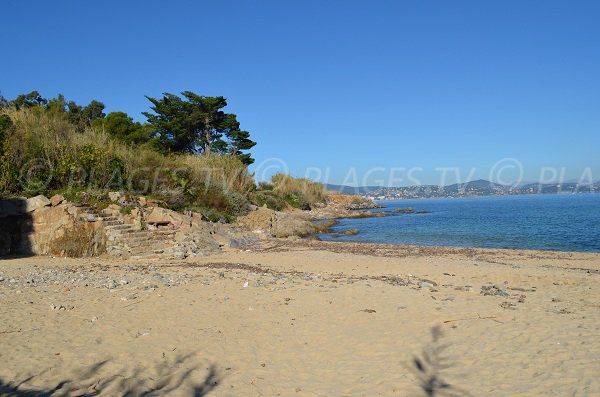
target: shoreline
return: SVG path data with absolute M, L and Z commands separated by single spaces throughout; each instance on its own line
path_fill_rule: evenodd
M 310 236 L 302 238 L 302 240 L 313 241 L 319 241 L 324 243 L 345 244 L 352 244 L 378 246 L 384 246 L 404 248 L 427 248 L 434 249 L 436 248 L 452 250 L 480 250 L 503 251 L 511 251 L 527 253 L 528 252 L 577 254 L 593 254 L 600 255 L 600 251 L 572 251 L 556 249 L 534 249 L 512 248 L 479 247 L 454 246 L 444 245 L 429 245 L 407 244 L 400 244 L 382 243 L 366 241 L 349 241 L 337 239 L 325 240 L 320 240 L 312 238 L 314 236 L 318 237 L 321 234 L 333 234 L 331 233 L 316 233 Z M 344 238 L 343 232 L 339 237 Z

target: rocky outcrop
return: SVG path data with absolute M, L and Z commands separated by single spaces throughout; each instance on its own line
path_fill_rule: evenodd
M 263 207 L 261 207 L 245 216 L 238 218 L 238 224 L 256 233 L 271 237 L 303 236 L 319 232 L 321 229 L 319 225 L 312 222 L 306 213 L 298 212 L 282 212 L 276 211 Z
M 44 207 L 52 205 L 49 199 L 42 195 L 39 195 L 34 197 L 30 198 L 25 201 L 25 209 L 24 207 L 25 212 L 31 212 Z
M 97 255 L 104 252 L 104 238 L 100 225 L 91 224 L 87 218 L 81 218 L 81 211 L 72 204 L 58 204 L 51 207 L 51 201 L 42 195 L 29 199 L 1 201 L 0 209 L 0 255 L 54 255 L 77 256 L 79 252 L 88 255 Z

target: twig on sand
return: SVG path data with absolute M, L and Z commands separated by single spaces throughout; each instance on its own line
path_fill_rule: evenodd
M 139 299 L 141 300 L 137 300 L 137 301 L 124 306 L 124 308 L 127 308 L 136 304 L 138 304 L 146 300 L 144 299 Z
M 0 331 L 0 334 L 6 334 L 22 332 L 22 329 L 17 329 L 19 330 L 12 330 L 4 331 Z
M 448 323 L 460 321 L 477 320 L 486 319 L 490 319 L 494 321 L 499 323 L 503 323 L 503 322 L 496 319 L 496 316 L 491 316 L 481 317 L 478 312 L 477 315 L 479 317 L 457 319 L 447 320 L 442 323 Z
M 18 328 L 20 329 L 14 330 L 0 331 L 0 334 L 6 334 L 15 333 L 26 332 L 39 330 L 41 328 L 31 328 L 33 329 L 23 331 L 23 329 L 22 328 Z

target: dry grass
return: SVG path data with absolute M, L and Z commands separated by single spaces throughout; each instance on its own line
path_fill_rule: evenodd
M 316 203 L 322 203 L 326 201 L 327 193 L 323 185 L 304 178 L 296 178 L 280 173 L 272 177 L 273 190 L 277 193 L 283 196 L 288 196 L 292 195 L 301 196 L 310 204 L 313 205 Z
M 230 201 L 231 196 L 238 202 L 254 189 L 254 181 L 246 166 L 235 156 L 225 155 L 221 156 L 163 155 L 152 149 L 149 144 L 132 146 L 113 139 L 100 127 L 89 126 L 82 131 L 68 120 L 66 114 L 49 111 L 39 106 L 20 110 L 2 109 L 0 113 L 8 115 L 15 126 L 6 140 L 6 149 L 13 172 L 0 175 L 0 186 L 10 193 L 17 194 L 34 190 L 27 187 L 28 183 L 36 188 L 41 185 L 36 194 L 54 191 L 117 190 L 159 197 L 166 192 L 168 196 L 178 196 L 187 204 L 204 207 L 203 198 L 222 197 L 221 201 Z

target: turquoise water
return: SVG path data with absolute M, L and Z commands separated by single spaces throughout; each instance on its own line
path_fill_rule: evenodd
M 335 237 L 331 235 L 319 235 L 325 240 L 444 246 L 552 250 L 600 252 L 600 194 L 501 196 L 444 199 L 432 199 L 385 201 L 379 202 L 387 208 L 375 210 L 390 213 L 389 217 L 354 219 L 344 219 L 332 229 L 338 233 L 353 228 L 359 229 L 359 235 Z M 432 211 L 427 214 L 397 214 L 392 211 L 398 207 L 402 208 L 413 207 L 415 211 Z

